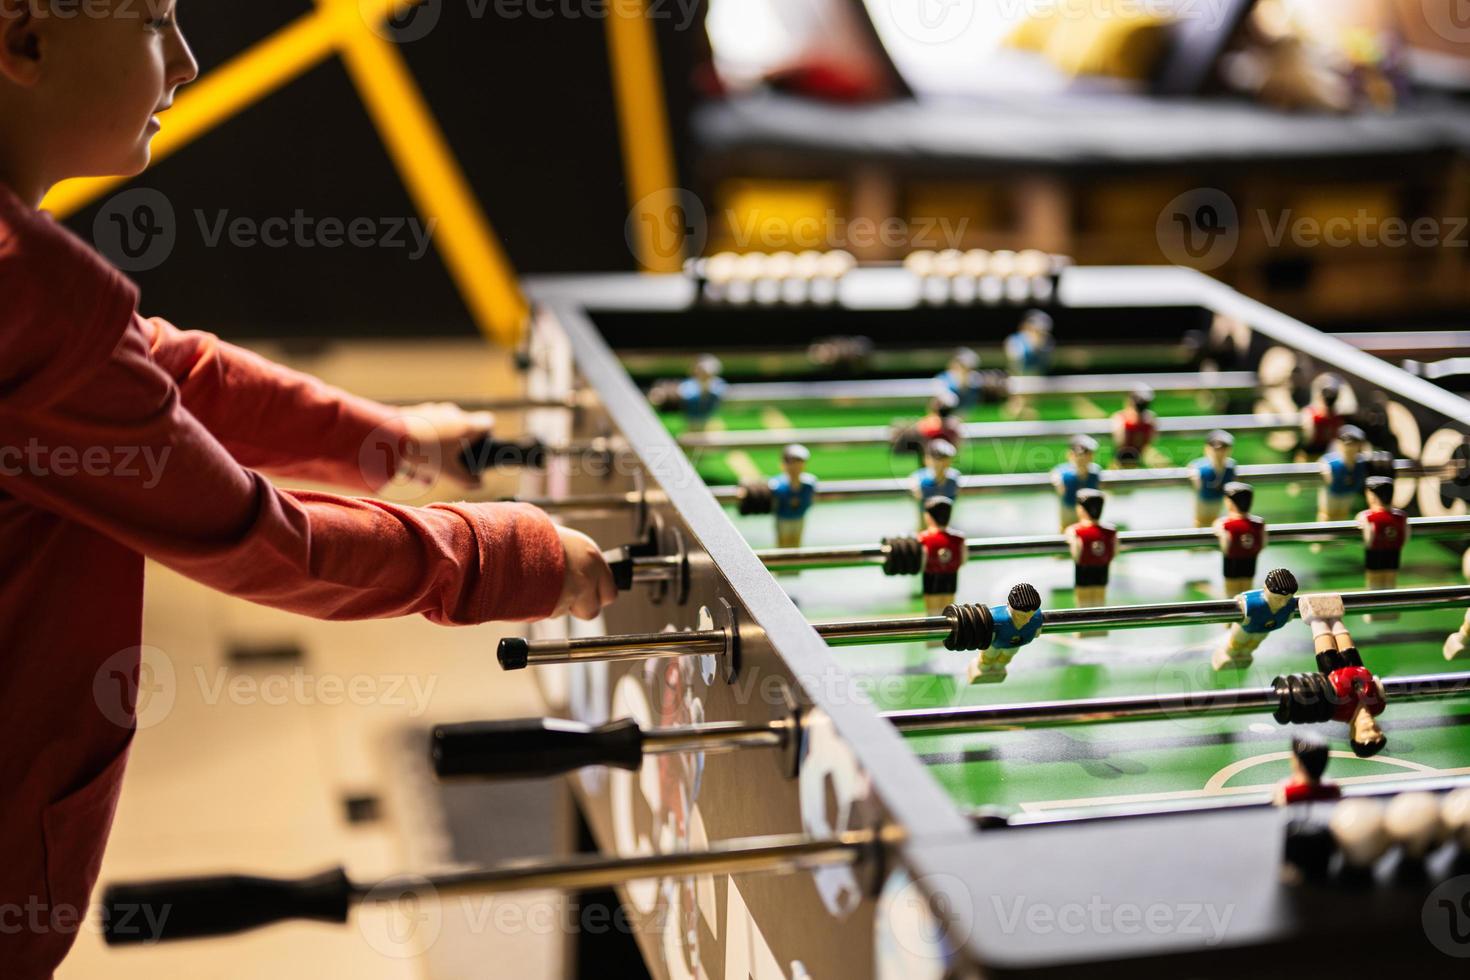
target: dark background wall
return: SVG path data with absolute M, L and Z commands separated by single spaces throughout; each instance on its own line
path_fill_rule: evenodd
M 158 164 L 120 190 L 149 186 L 162 192 L 173 207 L 178 239 L 159 267 L 130 273 L 144 290 L 143 312 L 236 337 L 473 333 L 474 325 L 434 247 L 415 262 L 404 248 L 346 246 L 334 249 L 209 244 L 197 212 L 211 225 L 223 210 L 233 217 L 290 219 L 299 208 L 312 218 L 409 219 L 417 214 L 341 61 L 334 57 Z M 519 272 L 629 270 L 634 264 L 623 233 L 627 204 L 603 18 L 599 16 L 498 18 L 495 6 L 443 0 L 439 22 L 425 37 L 398 45 L 505 249 Z M 304 0 L 216 0 L 184 5 L 183 24 L 205 74 L 312 9 Z M 88 239 L 111 194 L 67 219 L 67 224 Z M 682 84 L 687 67 L 670 66 L 673 78 Z

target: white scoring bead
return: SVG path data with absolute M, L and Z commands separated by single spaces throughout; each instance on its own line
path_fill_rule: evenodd
M 964 253 L 962 262 L 963 274 L 977 278 L 985 276 L 989 270 L 991 258 L 991 253 L 983 249 L 972 249 Z
M 838 279 L 844 276 L 856 266 L 856 258 L 850 253 L 843 250 L 834 250 L 823 255 L 821 262 L 822 273 L 826 278 Z
M 935 257 L 934 264 L 935 272 L 939 277 L 952 278 L 959 276 L 963 269 L 963 253 L 955 249 L 947 249 L 938 253 Z
M 710 284 L 725 285 L 734 277 L 740 257 L 734 252 L 720 252 L 710 257 L 705 264 L 705 277 Z
M 767 265 L 766 274 L 774 279 L 785 279 L 791 276 L 795 266 L 796 255 L 788 251 L 780 251 L 769 256 Z
M 734 278 L 744 282 L 753 282 L 763 277 L 766 269 L 767 258 L 763 253 L 755 252 L 750 252 L 739 257 Z
M 805 280 L 812 280 L 818 275 L 820 270 L 822 253 L 816 250 L 806 250 L 797 254 L 793 262 L 792 274 L 794 278 Z
M 1039 277 L 1048 274 L 1052 264 L 1050 256 L 1046 253 L 1039 250 L 1032 249 L 1020 252 L 1016 259 L 1017 273 L 1027 277 Z
M 1007 250 L 999 250 L 992 253 L 989 271 L 991 275 L 1002 277 L 1009 277 L 1015 273 L 1017 256 L 1015 252 Z
M 1384 825 L 1384 808 L 1378 801 L 1365 798 L 1351 798 L 1342 801 L 1335 807 L 1329 821 L 1329 828 L 1348 864 L 1353 867 L 1368 868 L 1385 853 L 1391 841 Z
M 1453 791 L 1446 795 L 1441 804 L 1441 821 L 1447 832 L 1463 849 L 1470 850 L 1470 786 Z
M 905 258 L 903 263 L 905 268 L 914 275 L 921 278 L 926 278 L 934 274 L 935 262 L 935 252 L 924 250 L 910 252 Z
M 1397 795 L 1389 804 L 1384 815 L 1384 826 L 1392 840 L 1401 845 L 1408 856 L 1416 859 L 1421 858 L 1443 841 L 1443 826 L 1439 800 L 1434 794 L 1423 792 L 1408 792 Z

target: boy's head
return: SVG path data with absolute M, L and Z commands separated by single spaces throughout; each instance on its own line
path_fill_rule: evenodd
M 719 377 L 723 370 L 723 364 L 718 358 L 711 354 L 704 354 L 697 358 L 693 366 L 693 377 L 702 382 L 707 382 Z
M 1020 328 L 1038 338 L 1049 338 L 1054 330 L 1054 322 L 1052 317 L 1044 311 L 1033 309 L 1026 314 Z
M 1326 374 L 1319 378 L 1316 385 L 1318 398 L 1321 405 L 1328 410 L 1335 409 L 1340 399 L 1342 391 L 1342 382 L 1336 375 Z
M 172 104 L 176 90 L 196 77 L 199 69 L 177 23 L 177 0 L 94 0 L 85 4 L 59 4 L 49 0 L 0 0 L 0 178 L 15 186 L 16 192 L 36 198 L 60 180 L 84 176 L 131 176 L 144 170 L 150 159 L 150 142 L 161 126 L 156 115 Z
M 1346 457 L 1355 457 L 1363 452 L 1367 447 L 1367 440 L 1363 430 L 1356 426 L 1350 425 L 1344 427 L 1339 431 L 1338 438 L 1339 446 L 1342 454 Z
M 978 369 L 981 363 L 979 355 L 972 349 L 967 347 L 962 347 L 955 350 L 951 356 L 948 367 L 949 371 L 956 374 L 967 374 Z
M 1126 407 L 1138 415 L 1150 409 L 1154 399 L 1154 390 L 1146 384 L 1139 384 L 1127 395 Z
M 929 415 L 942 419 L 952 417 L 958 409 L 958 398 L 953 392 L 945 390 L 936 393 L 931 399 L 929 405 Z
M 1078 435 L 1073 438 L 1069 444 L 1068 451 L 1069 456 L 1074 463 L 1083 466 L 1090 464 L 1093 460 L 1098 448 L 1097 440 L 1088 435 Z
M 1292 746 L 1293 758 L 1299 778 L 1317 782 L 1322 779 L 1329 759 L 1328 745 L 1320 737 L 1309 734 L 1295 736 Z

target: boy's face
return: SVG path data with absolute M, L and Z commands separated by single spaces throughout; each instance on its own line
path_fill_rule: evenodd
M 1017 610 L 1012 607 L 1010 610 L 1011 619 L 1014 626 L 1019 629 L 1025 627 L 1031 620 L 1035 614 L 1033 611 L 1021 611 Z
M 155 115 L 172 104 L 176 90 L 197 76 L 198 68 L 177 23 L 177 0 L 98 0 L 85 4 L 53 4 L 48 0 L 0 0 L 1 78 L 24 93 L 31 108 L 28 123 L 39 132 L 35 153 L 43 162 L 47 179 L 55 181 L 77 176 L 130 175 L 140 172 L 150 160 L 150 142 L 161 126 Z
M 786 475 L 794 481 L 799 480 L 805 471 L 806 461 L 798 458 L 799 459 L 787 459 L 783 462 Z

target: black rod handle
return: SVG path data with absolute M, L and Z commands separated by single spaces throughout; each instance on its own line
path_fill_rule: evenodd
M 194 877 L 115 885 L 106 888 L 102 901 L 104 939 L 110 945 L 138 944 L 233 934 L 293 918 L 344 924 L 356 892 L 343 869 L 338 868 L 300 879 L 277 879 L 240 875 Z
M 465 444 L 461 454 L 461 460 L 472 475 L 479 475 L 497 466 L 509 466 L 541 469 L 545 467 L 548 453 L 546 447 L 537 440 L 530 438 L 514 441 L 503 441 L 488 437 Z
M 615 585 L 619 592 L 625 592 L 631 590 L 634 584 L 634 557 L 632 549 L 628 545 L 603 551 L 603 556 L 612 573 Z
M 479 722 L 436 726 L 431 735 L 431 760 L 437 775 L 443 778 L 546 778 L 561 775 L 587 766 L 602 765 L 637 770 L 643 759 L 643 733 L 636 722 L 628 718 L 597 727 L 553 718 Z

